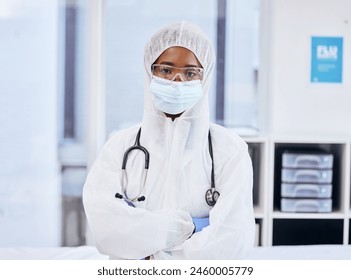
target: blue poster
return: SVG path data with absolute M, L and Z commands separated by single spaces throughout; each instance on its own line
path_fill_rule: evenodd
M 312 37 L 311 46 L 311 83 L 342 83 L 342 72 L 343 50 L 343 37 Z

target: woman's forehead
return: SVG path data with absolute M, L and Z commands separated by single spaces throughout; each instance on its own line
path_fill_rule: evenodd
M 167 64 L 172 66 L 183 67 L 202 67 L 201 63 L 199 61 L 195 55 L 192 51 L 186 48 L 178 46 L 174 46 L 169 48 L 168 48 L 163 52 L 161 54 L 156 60 L 154 63 L 161 64 Z

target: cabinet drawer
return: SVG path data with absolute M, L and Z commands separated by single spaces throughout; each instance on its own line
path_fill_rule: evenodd
M 285 152 L 282 157 L 282 167 L 289 168 L 297 168 L 318 169 L 332 169 L 333 167 L 333 155 L 331 154 L 308 154 Z
M 288 199 L 285 198 L 281 199 L 281 211 L 284 212 L 295 212 L 316 213 L 327 213 L 332 211 L 332 199 Z
M 282 171 L 281 178 L 282 182 L 293 183 L 311 183 L 328 184 L 332 182 L 332 170 L 327 170 L 305 169 L 289 169 L 283 168 Z
M 281 186 L 281 196 L 283 197 L 300 198 L 331 198 L 332 194 L 332 185 L 330 184 L 296 184 L 282 183 Z

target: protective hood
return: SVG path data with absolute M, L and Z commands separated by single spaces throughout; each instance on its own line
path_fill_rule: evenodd
M 203 87 L 203 97 L 193 108 L 186 111 L 172 124 L 175 126 L 175 133 L 179 132 L 187 149 L 192 149 L 194 143 L 199 143 L 199 141 L 207 140 L 207 135 L 209 127 L 209 110 L 208 97 L 211 79 L 215 61 L 215 55 L 211 43 L 205 34 L 197 27 L 186 22 L 182 21 L 170 25 L 161 29 L 150 38 L 145 47 L 144 56 L 145 77 L 143 127 L 149 131 L 153 131 L 153 135 L 149 135 L 144 141 L 148 144 L 155 143 L 155 140 L 160 145 L 165 142 L 164 135 L 171 120 L 166 117 L 164 113 L 160 111 L 154 106 L 153 101 L 154 95 L 149 91 L 149 87 L 152 77 L 151 66 L 160 55 L 167 49 L 171 47 L 178 46 L 186 48 L 192 51 L 204 68 L 204 75 L 202 83 Z
M 203 67 L 204 69 L 203 85 L 204 95 L 203 99 L 192 109 L 183 113 L 182 118 L 192 118 L 201 116 L 209 118 L 208 94 L 215 60 L 215 55 L 211 43 L 202 30 L 195 26 L 183 21 L 182 22 L 178 22 L 165 27 L 152 36 L 148 43 L 146 44 L 144 54 L 144 64 L 146 73 L 145 86 L 144 119 L 150 114 L 165 115 L 155 108 L 152 101 L 153 97 L 148 89 L 152 77 L 151 66 L 158 57 L 167 49 L 171 47 L 178 46 L 186 48 L 193 52 Z

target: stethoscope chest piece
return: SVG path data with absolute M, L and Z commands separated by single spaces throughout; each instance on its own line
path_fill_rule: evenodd
M 205 196 L 206 203 L 210 206 L 213 207 L 216 203 L 220 195 L 218 191 L 217 191 L 213 188 L 211 188 L 207 190 Z

